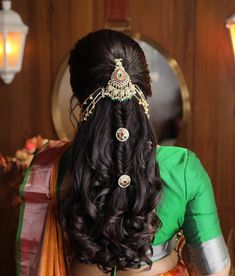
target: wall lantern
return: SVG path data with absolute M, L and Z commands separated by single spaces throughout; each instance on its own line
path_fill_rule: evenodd
M 235 13 L 234 15 L 227 19 L 226 23 L 226 27 L 229 29 L 231 37 L 232 43 L 233 51 L 234 59 L 235 57 Z
M 28 27 L 24 24 L 19 14 L 12 10 L 11 9 L 11 1 L 2 1 L 2 6 L 3 10 L 0 10 L 0 75 L 4 82 L 8 84 L 13 80 L 15 74 L 21 70 L 23 56 L 26 36 L 28 31 Z

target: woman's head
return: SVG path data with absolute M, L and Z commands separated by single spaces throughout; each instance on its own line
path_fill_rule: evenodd
M 69 61 L 71 86 L 75 96 L 79 101 L 81 103 L 95 90 L 100 87 L 104 87 L 110 78 L 115 66 L 115 59 L 121 59 L 124 67 L 131 79 L 132 83 L 137 84 L 143 91 L 146 96 L 151 96 L 151 91 L 149 73 L 144 53 L 138 43 L 130 37 L 120 32 L 108 30 L 101 30 L 90 34 L 78 41 L 71 53 Z
M 158 203 L 161 187 L 161 183 L 158 166 L 156 159 L 156 138 L 151 124 L 142 107 L 135 97 L 122 102 L 112 100 L 105 96 L 96 105 L 94 110 L 87 120 L 81 123 L 73 140 L 71 151 L 71 189 L 61 209 L 61 223 L 68 235 L 77 260 L 89 264 L 95 263 L 104 270 L 108 271 L 115 266 L 119 269 L 132 268 L 139 268 L 142 261 L 151 265 L 151 240 L 160 222 L 154 211 Z M 146 97 L 151 95 L 148 69 L 143 51 L 133 39 L 124 34 L 115 31 L 104 30 L 91 33 L 77 42 L 71 53 L 69 61 L 72 91 L 81 104 L 95 89 L 106 86 L 115 67 L 115 59 L 119 58 L 123 60 L 123 65 L 133 84 L 138 85 Z M 119 141 L 115 134 L 118 128 L 126 128 L 129 132 L 129 138 L 124 142 Z M 118 178 L 123 175 L 129 175 L 132 183 L 126 188 L 121 188 L 118 184 Z

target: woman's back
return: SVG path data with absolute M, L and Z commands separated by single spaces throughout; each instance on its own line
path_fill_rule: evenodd
M 191 151 L 185 148 L 174 146 L 157 146 L 157 159 L 160 170 L 161 179 L 163 180 L 163 189 L 160 203 L 156 208 L 156 212 L 159 216 L 163 226 L 156 232 L 152 245 L 156 246 L 164 243 L 168 241 L 182 229 L 186 227 L 184 232 L 190 241 L 195 243 L 212 238 L 220 233 L 220 229 L 213 193 L 212 186 L 209 177 L 206 172 L 197 156 Z M 210 224 L 207 216 L 207 229 L 206 233 L 201 233 L 198 238 L 193 231 L 193 226 L 188 224 L 197 218 L 190 217 L 190 212 L 192 213 L 196 211 L 203 217 L 203 213 L 207 214 L 210 213 L 213 226 L 213 231 L 209 228 Z M 69 189 L 69 179 L 62 187 L 63 197 Z M 62 160 L 62 166 L 68 166 L 69 151 L 64 157 L 64 161 Z M 195 206 L 193 206 L 194 210 L 191 209 L 190 202 L 198 196 L 197 202 Z M 184 220 L 188 220 L 187 224 Z M 200 224 L 199 220 L 196 224 Z M 62 176 L 59 182 L 64 177 Z M 192 228 L 191 231 L 187 228 Z
M 35 245 L 31 235 L 27 236 L 28 231 L 24 231 L 29 225 L 30 219 L 23 215 L 19 229 L 18 239 L 24 247 L 21 256 L 31 259 L 23 264 L 39 272 L 40 276 L 64 276 L 67 268 L 64 262 L 61 228 L 65 235 L 72 262 L 89 266 L 96 265 L 102 272 L 120 271 L 141 269 L 144 265 L 155 266 L 173 254 L 176 244 L 175 234 L 182 228 L 186 237 L 193 263 L 200 273 L 209 274 L 222 269 L 228 264 L 229 259 L 218 222 L 211 184 L 207 175 L 196 156 L 187 149 L 176 147 L 160 147 L 157 152 L 157 138 L 150 120 L 147 98 L 152 95 L 149 72 L 143 51 L 137 42 L 125 34 L 110 30 L 103 30 L 91 33 L 79 40 L 71 51 L 69 61 L 70 79 L 73 95 L 71 102 L 71 116 L 76 119 L 76 132 L 71 144 L 49 143 L 49 149 L 39 154 L 32 164 L 31 171 L 22 191 L 22 212 L 34 210 L 34 223 L 37 216 L 46 217 L 43 223 L 35 228 L 41 231 L 31 232 L 40 236 L 34 236 L 39 244 Z M 57 181 L 57 176 L 61 176 L 64 166 L 60 164 L 61 156 L 69 144 L 70 155 L 68 166 L 68 178 L 67 193 L 63 188 L 63 181 Z M 37 258 L 31 258 L 24 252 L 32 247 Z M 177 260 L 173 257 L 171 265 L 175 265 Z M 76 106 L 80 106 L 77 120 Z M 185 268 L 182 273 L 186 276 L 187 272 Z M 62 184 L 61 195 L 59 190 Z
M 155 275 L 172 269 L 178 261 L 178 257 L 174 253 L 174 249 L 176 245 L 175 234 L 183 229 L 190 249 L 195 252 L 191 261 L 198 270 L 206 272 L 209 269 L 220 271 L 229 261 L 229 257 L 222 237 L 213 196 L 212 188 L 209 177 L 200 162 L 194 153 L 184 148 L 168 146 L 161 146 L 157 148 L 157 159 L 159 164 L 161 177 L 163 181 L 163 190 L 160 204 L 156 207 L 155 211 L 159 216 L 163 225 L 152 238 L 153 254 L 151 258 L 154 263 L 149 274 L 144 273 L 143 275 Z M 23 228 L 18 230 L 18 232 L 24 233 L 24 243 L 30 243 L 38 237 L 45 234 L 43 228 L 37 229 L 38 233 L 34 231 L 35 237 L 31 233 L 33 222 L 37 221 L 42 223 L 46 219 L 47 213 L 47 207 L 44 213 L 37 211 L 40 206 L 43 196 L 46 206 L 57 206 L 58 209 L 70 189 L 71 181 L 68 168 L 70 161 L 70 150 L 69 143 L 64 144 L 59 142 L 50 142 L 51 146 L 42 153 L 38 155 L 31 165 L 24 182 L 24 192 L 22 196 L 24 200 L 23 212 L 21 212 L 21 221 L 27 220 L 28 224 L 24 224 Z M 86 265 L 72 260 L 72 253 L 71 248 L 67 247 L 68 243 L 67 238 L 64 241 L 64 249 L 68 263 L 72 266 L 73 275 L 89 275 L 81 273 L 89 271 L 90 275 L 106 275 L 98 269 L 96 265 Z M 49 173 L 48 166 L 54 167 L 57 163 L 58 169 L 58 175 L 56 187 L 56 197 L 49 196 Z M 35 256 L 31 255 L 28 261 L 28 265 L 32 266 L 36 259 L 39 259 L 40 250 L 35 247 Z M 119 272 L 118 275 L 125 275 L 130 276 L 135 274 L 137 270 L 128 269 L 128 272 Z M 214 246 L 215 251 L 204 251 L 208 244 L 213 248 Z M 45 174 L 45 177 L 41 179 L 41 183 L 35 172 L 34 165 L 38 175 Z M 40 191 L 41 197 L 30 196 L 36 191 Z M 144 270 L 147 266 L 142 266 L 138 271 Z M 36 215 L 26 217 L 30 212 Z M 215 245 L 220 245 L 219 252 Z M 32 252 L 32 246 L 29 250 Z M 137 273 L 141 276 L 140 272 Z
M 173 262 L 175 264 L 176 257 L 171 255 L 170 259 L 165 259 L 162 265 L 160 260 L 170 255 L 176 246 L 177 240 L 177 234 L 181 231 L 185 236 L 187 245 L 194 251 L 202 247 L 209 242 L 212 246 L 220 240 L 221 246 L 221 254 L 224 261 L 217 263 L 216 255 L 219 253 L 209 251 L 206 262 L 212 262 L 213 269 L 223 268 L 224 263 L 228 262 L 229 258 L 222 235 L 213 194 L 213 190 L 210 179 L 199 159 L 193 152 L 185 148 L 174 146 L 158 146 L 156 150 L 157 161 L 160 169 L 160 173 L 163 184 L 162 194 L 160 202 L 155 210 L 161 221 L 162 225 L 152 238 L 153 254 L 151 258 L 153 262 L 159 262 L 152 269 L 149 275 L 154 275 L 152 271 L 155 269 L 154 274 L 170 270 Z M 195 256 L 192 261 L 197 268 L 205 273 L 209 272 L 203 259 Z M 64 182 L 63 177 L 58 181 L 63 181 L 62 189 L 62 200 L 69 189 L 69 176 L 68 174 Z M 61 171 L 65 171 L 68 163 L 69 155 L 69 151 L 64 157 L 62 164 L 63 169 Z M 85 265 L 83 268 L 89 269 Z M 78 269 L 77 263 L 75 268 Z M 125 275 L 131 275 L 131 271 L 130 273 Z M 117 274 L 122 276 L 122 273 Z

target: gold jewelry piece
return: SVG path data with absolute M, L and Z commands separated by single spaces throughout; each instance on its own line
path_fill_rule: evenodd
M 135 95 L 135 85 L 133 85 L 131 81 L 129 76 L 125 70 L 122 64 L 122 59 L 115 59 L 116 65 L 115 69 L 113 72 L 104 92 L 105 96 L 109 97 L 113 100 L 123 101 L 127 100 L 131 98 Z
M 125 188 L 129 186 L 131 182 L 131 179 L 129 175 L 121 175 L 118 180 L 118 184 L 121 188 Z
M 120 128 L 116 131 L 116 135 L 117 141 L 118 139 L 121 143 L 122 142 L 126 141 L 129 137 L 129 131 L 125 128 Z
M 96 104 L 99 100 L 105 97 L 109 97 L 112 100 L 117 100 L 121 102 L 131 99 L 133 96 L 137 99 L 139 104 L 143 106 L 145 113 L 149 119 L 149 111 L 148 104 L 143 93 L 139 87 L 131 82 L 130 77 L 123 67 L 122 63 L 122 59 L 115 59 L 116 66 L 105 88 L 99 88 L 92 93 L 83 103 L 81 106 L 80 121 L 87 120 L 90 115 L 91 115 Z

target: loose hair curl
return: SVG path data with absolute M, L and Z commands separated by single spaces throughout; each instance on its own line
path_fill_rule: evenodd
M 61 223 L 69 238 L 76 260 L 88 264 L 97 264 L 99 268 L 106 272 L 110 272 L 115 265 L 119 271 L 128 268 L 139 268 L 142 262 L 152 265 L 150 257 L 152 253 L 151 240 L 160 225 L 160 221 L 156 214 L 155 209 L 158 203 L 161 189 L 161 183 L 158 165 L 156 159 L 156 149 L 157 143 L 153 128 L 142 107 L 134 97 L 124 102 L 113 101 L 107 98 L 100 99 L 88 120 L 80 123 L 71 147 L 71 171 L 72 179 L 71 188 L 61 208 Z M 115 67 L 115 58 L 123 59 L 123 64 L 133 83 L 138 85 L 146 97 L 151 95 L 151 91 L 149 73 L 144 54 L 138 43 L 128 36 L 120 32 L 108 30 L 102 30 L 89 34 L 77 42 L 71 53 L 69 60 L 71 85 L 75 98 L 81 103 L 96 89 L 106 85 Z M 128 129 L 130 134 L 129 139 L 124 142 L 119 142 L 114 135 L 119 127 L 124 127 Z M 117 185 L 118 179 L 121 174 L 128 174 L 131 178 L 131 183 L 125 190 Z

